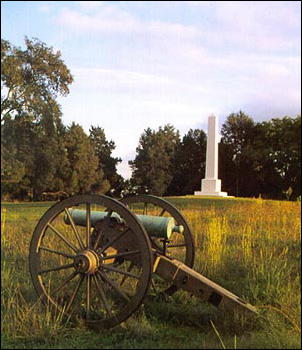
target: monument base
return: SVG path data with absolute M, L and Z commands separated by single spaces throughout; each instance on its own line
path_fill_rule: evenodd
M 207 179 L 203 179 L 201 183 L 202 190 L 200 191 L 196 191 L 195 190 L 194 195 L 201 196 L 222 197 L 228 197 L 227 192 L 222 192 L 221 189 L 221 180 L 213 178 L 205 178 Z
M 228 197 L 228 196 L 227 192 L 207 192 L 199 191 L 195 191 L 194 194 L 196 196 L 200 196 L 217 197 Z

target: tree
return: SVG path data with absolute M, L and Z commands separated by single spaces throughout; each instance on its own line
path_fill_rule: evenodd
M 219 166 L 219 173 L 225 188 L 229 193 L 238 196 L 249 196 L 253 194 L 256 186 L 253 171 L 253 164 L 251 154 L 253 153 L 252 142 L 254 138 L 255 126 L 254 120 L 240 110 L 239 113 L 233 113 L 228 116 L 226 121 L 222 126 L 221 132 L 222 136 L 220 143 L 220 147 L 219 157 L 220 161 Z
M 98 158 L 95 154 L 94 149 L 90 140 L 80 125 L 73 123 L 69 128 L 68 126 L 65 136 L 65 145 L 67 152 L 70 165 L 68 176 L 67 191 L 68 193 L 73 194 L 77 193 L 84 194 L 92 191 L 93 186 L 103 186 L 103 188 L 99 188 L 99 191 L 106 192 L 109 188 L 108 182 L 103 181 L 103 174 L 99 169 L 99 162 Z
M 219 149 L 220 155 L 220 159 L 219 168 L 222 180 L 228 192 L 237 196 L 257 196 L 261 195 L 262 197 L 279 199 L 287 197 L 297 198 L 301 193 L 301 116 L 297 116 L 296 119 L 288 117 L 280 118 L 276 118 L 260 123 L 254 123 L 252 119 L 240 111 L 238 114 L 231 114 L 227 119 L 226 123 L 222 127 L 222 137 Z
M 261 193 L 270 198 L 281 198 L 287 196 L 290 191 L 292 198 L 297 198 L 301 193 L 301 115 L 296 118 L 284 117 L 283 119 L 275 118 L 269 121 L 257 124 L 257 131 L 254 143 L 254 147 L 256 151 L 254 155 L 254 161 L 259 171 L 259 175 L 260 189 Z
M 148 192 L 160 196 L 165 194 L 171 182 L 175 168 L 175 161 L 176 149 L 180 141 L 179 132 L 174 130 L 174 127 L 168 124 L 163 127 L 160 127 L 158 131 L 154 131 L 149 128 L 144 131 L 140 138 L 139 145 L 136 150 L 136 156 L 134 160 L 129 162 L 133 172 L 132 175 L 132 181 L 138 188 L 138 192 Z
M 206 143 L 206 135 L 204 131 L 199 129 L 190 129 L 188 133 L 183 138 L 176 149 L 175 162 L 175 168 L 172 181 L 167 191 L 169 195 L 184 195 L 192 193 L 199 188 L 200 188 L 201 180 L 204 177 L 205 171 Z
M 21 49 L 11 45 L 8 41 L 1 39 L 1 123 L 9 117 L 16 115 L 23 116 L 35 121 L 39 121 L 44 114 L 51 115 L 56 118 L 60 116 L 60 108 L 56 101 L 58 95 L 65 96 L 70 92 L 68 87 L 73 81 L 73 77 L 61 58 L 61 54 L 58 50 L 55 54 L 52 48 L 49 48 L 43 43 L 37 39 L 31 40 L 25 37 L 26 50 L 22 51 Z
M 121 162 L 121 158 L 113 158 L 112 153 L 116 147 L 114 141 L 107 141 L 104 129 L 98 126 L 97 127 L 91 126 L 90 131 L 89 137 L 93 147 L 96 155 L 99 161 L 98 170 L 104 174 L 104 180 L 108 181 L 111 188 L 110 194 L 114 194 L 115 196 L 119 196 L 123 188 L 123 178 L 117 172 L 117 165 Z
M 11 179 L 6 181 L 18 180 L 18 184 L 8 190 L 19 197 L 25 197 L 29 191 L 34 193 L 34 199 L 40 199 L 43 190 L 60 190 L 64 182 L 56 177 L 68 163 L 60 131 L 62 127 L 60 106 L 56 101 L 57 95 L 66 96 L 69 91 L 68 86 L 72 83 L 73 79 L 68 69 L 62 60 L 60 52 L 55 52 L 37 39 L 32 40 L 25 38 L 26 49 L 24 51 L 12 45 L 7 40 L 1 40 L 1 154 L 5 156 L 2 163 L 1 174 L 10 174 Z M 15 163 L 19 169 L 24 169 L 24 177 L 19 170 L 17 176 L 9 171 L 9 167 Z M 10 151 L 10 159 L 6 158 Z
M 20 164 L 21 170 L 23 167 L 22 175 L 20 172 L 17 179 L 12 173 L 7 177 L 2 176 L 1 179 L 2 194 L 9 193 L 12 198 L 24 199 L 28 197 L 28 193 L 32 193 L 31 179 L 33 178 L 34 158 L 34 153 L 35 152 L 34 141 L 35 137 L 31 121 L 25 119 L 19 120 L 18 116 L 14 119 L 7 119 L 1 127 L 1 154 L 3 158 L 3 167 L 1 170 L 2 174 L 6 174 L 12 166 L 14 164 Z M 4 155 L 9 154 L 9 159 Z M 16 180 L 11 186 L 10 184 L 14 180 Z
M 5 148 L 1 143 L 1 182 L 4 183 L 13 183 L 15 184 L 21 181 L 23 177 L 25 172 L 25 168 L 24 163 L 20 162 L 16 157 L 16 153 L 17 151 L 14 145 L 10 145 L 12 146 L 9 148 Z
M 33 188 L 33 195 L 35 200 L 40 200 L 41 198 L 42 192 L 49 192 L 66 191 L 66 187 L 65 184 L 67 179 L 66 176 L 70 165 L 65 147 L 63 138 L 65 133 L 55 129 L 53 124 L 51 123 L 44 125 L 43 124 L 44 117 L 37 126 L 35 137 L 33 142 L 34 156 L 33 172 L 32 173 L 31 184 Z M 45 118 L 45 122 L 50 119 Z M 63 125 L 62 127 L 59 129 L 63 129 Z

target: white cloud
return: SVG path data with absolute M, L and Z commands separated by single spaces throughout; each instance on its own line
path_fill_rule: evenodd
M 143 47 L 147 45 L 160 47 L 164 52 L 172 52 L 174 48 L 179 51 L 196 50 L 226 51 L 230 52 L 239 50 L 249 52 L 272 52 L 276 50 L 284 52 L 290 49 L 296 49 L 298 53 L 297 41 L 300 37 L 300 30 L 301 16 L 297 15 L 296 10 L 284 2 L 251 2 L 247 1 L 201 2 L 202 6 L 186 4 L 191 2 L 183 2 L 185 6 L 193 6 L 197 13 L 197 20 L 192 24 L 185 24 L 178 22 L 160 20 L 153 18 L 143 19 L 137 15 L 121 8 L 118 3 L 96 2 L 86 2 L 82 4 L 81 8 L 77 10 L 62 8 L 56 22 L 65 29 L 70 30 L 74 34 L 119 35 L 123 37 L 136 34 L 136 39 Z M 94 11 L 89 12 L 81 11 L 82 6 L 89 7 L 94 6 Z M 211 16 L 211 20 L 206 19 Z
M 41 13 L 46 13 L 50 12 L 50 6 L 46 5 L 43 5 L 38 7 L 38 11 Z
M 220 46 L 222 50 L 228 49 L 231 50 L 262 51 L 268 52 L 274 50 L 279 50 L 285 52 L 289 49 L 294 49 L 301 37 L 301 3 L 293 1 L 205 1 L 187 2 L 201 16 L 200 27 L 205 29 L 202 19 L 205 15 L 211 16 L 211 23 L 207 31 L 204 32 L 203 37 L 207 44 L 216 47 Z
M 141 24 L 131 15 L 122 11 L 118 11 L 115 6 L 106 6 L 99 9 L 99 10 L 92 13 L 84 13 L 80 11 L 70 9 L 65 7 L 61 9 L 56 22 L 64 28 L 73 31 L 73 33 L 87 33 L 87 32 L 99 34 L 100 33 L 112 34 L 137 31 Z
M 94 11 L 100 7 L 105 2 L 101 1 L 77 1 L 77 2 L 83 10 L 89 11 L 94 10 Z
M 117 69 L 113 69 L 93 68 L 85 67 L 83 68 L 73 68 L 73 72 L 77 81 L 77 79 L 83 84 L 89 84 L 93 89 L 104 90 L 119 91 L 123 91 L 126 89 L 140 90 L 142 92 L 145 90 L 149 91 L 151 87 L 151 89 L 160 86 L 158 85 L 164 86 L 166 85 L 171 86 L 177 83 L 171 79 L 162 76 L 158 76 L 150 74 L 142 73 L 137 72 Z
M 75 10 L 65 7 L 61 9 L 56 21 L 59 25 L 74 32 L 80 33 L 109 34 L 119 34 L 124 36 L 130 34 L 149 35 L 151 41 L 153 36 L 158 39 L 164 40 L 171 39 L 171 37 L 177 38 L 179 40 L 192 40 L 198 36 L 198 29 L 191 25 L 185 25 L 178 23 L 173 23 L 156 20 L 143 20 L 126 11 L 122 10 L 116 5 L 109 5 L 106 3 L 102 2 L 103 4 L 96 7 L 94 11 L 89 13 L 85 11 Z M 87 6 L 89 9 L 89 4 Z

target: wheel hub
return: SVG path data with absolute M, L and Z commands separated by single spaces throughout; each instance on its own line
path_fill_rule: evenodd
M 76 270 L 82 273 L 90 274 L 94 274 L 98 269 L 99 265 L 99 260 L 98 256 L 94 251 L 90 250 L 84 250 L 75 258 L 74 262 L 74 266 Z

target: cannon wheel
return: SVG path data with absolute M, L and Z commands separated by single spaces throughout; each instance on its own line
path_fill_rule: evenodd
M 173 217 L 177 225 L 182 225 L 184 229 L 183 234 L 179 234 L 173 233 L 169 241 L 153 237 L 150 237 L 152 248 L 161 254 L 165 255 L 178 260 L 182 262 L 189 267 L 192 268 L 194 264 L 195 248 L 194 239 L 190 228 L 184 217 L 176 207 L 166 200 L 152 195 L 141 195 L 143 194 L 121 198 L 123 199 L 119 200 L 126 205 L 133 213 L 147 215 L 168 216 Z M 168 286 L 165 283 L 161 289 L 158 284 L 154 285 L 154 279 L 152 284 L 155 290 L 171 295 L 176 292 L 177 288 L 174 284 Z
M 148 235 L 136 217 L 120 202 L 105 196 L 92 194 L 74 196 L 57 203 L 47 210 L 38 223 L 33 234 L 30 246 L 29 261 L 31 277 L 36 291 L 46 305 L 54 307 L 58 314 L 84 319 L 88 324 L 104 328 L 112 327 L 126 320 L 140 305 L 148 292 L 152 274 L 153 261 L 151 245 Z M 99 210 L 108 211 L 101 231 L 102 239 L 97 243 L 93 241 L 91 222 L 91 210 Z M 86 209 L 86 227 L 77 226 L 71 217 L 68 209 L 75 208 Z M 124 222 L 118 226 L 111 216 L 113 212 L 118 213 Z M 131 241 L 131 248 L 123 246 L 123 242 Z M 64 221 L 68 215 L 71 225 L 66 225 Z M 133 269 L 133 260 L 136 264 Z M 128 283 L 124 282 L 126 276 Z M 114 262 L 119 260 L 118 265 Z

